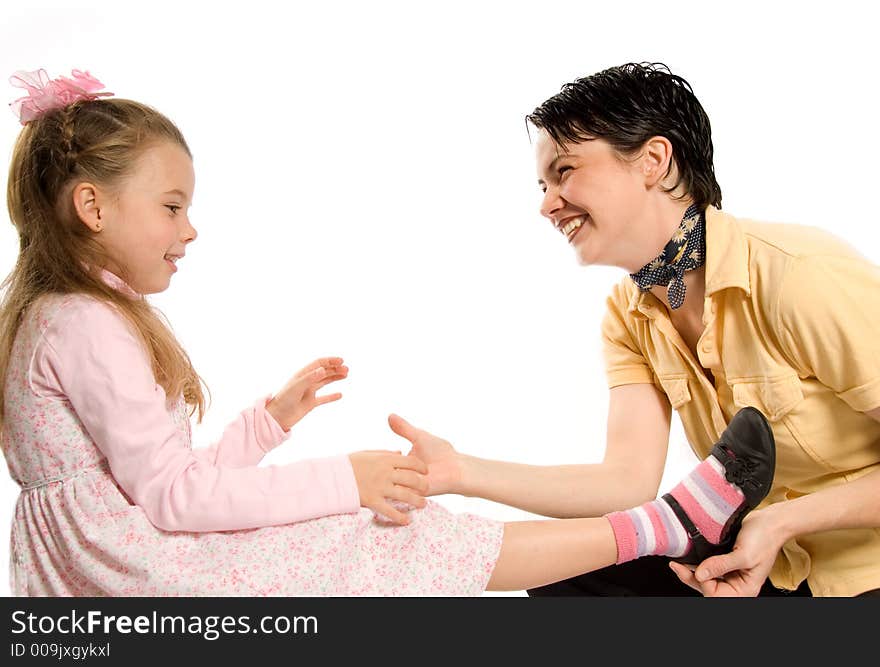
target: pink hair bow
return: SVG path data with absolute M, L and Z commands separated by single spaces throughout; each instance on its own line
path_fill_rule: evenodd
M 12 85 L 26 90 L 28 95 L 18 99 L 9 105 L 23 126 L 47 111 L 66 106 L 80 100 L 93 100 L 103 96 L 111 96 L 112 92 L 97 92 L 105 86 L 87 71 L 72 70 L 71 78 L 61 76 L 50 80 L 44 68 L 32 72 L 22 71 L 15 72 L 9 80 Z

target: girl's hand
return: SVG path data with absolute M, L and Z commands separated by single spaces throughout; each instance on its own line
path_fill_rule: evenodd
M 353 452 L 349 457 L 355 476 L 359 493 L 361 506 L 366 507 L 398 524 L 405 525 L 409 523 L 409 516 L 395 508 L 389 501 L 394 500 L 419 508 L 425 507 L 424 495 L 428 486 L 424 475 L 428 470 L 424 462 L 412 456 L 404 456 L 399 452 L 377 450 Z
M 782 545 L 778 538 L 778 532 L 766 509 L 755 511 L 745 518 L 733 549 L 730 553 L 707 558 L 695 568 L 672 562 L 670 566 L 682 582 L 709 597 L 752 597 L 758 595 L 774 563 Z
M 318 397 L 315 393 L 327 384 L 346 378 L 349 368 L 343 365 L 342 357 L 328 357 L 316 360 L 296 373 L 279 393 L 275 395 L 265 408 L 286 432 L 315 407 L 338 400 L 343 396 L 340 392 Z
M 427 477 L 428 487 L 425 495 L 429 496 L 450 493 L 458 493 L 462 474 L 458 453 L 449 442 L 426 431 L 415 427 L 397 415 L 393 414 L 388 417 L 389 425 L 393 432 L 409 440 L 412 445 L 410 455 L 417 457 L 427 464 Z

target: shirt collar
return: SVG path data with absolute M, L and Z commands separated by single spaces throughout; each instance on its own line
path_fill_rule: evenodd
M 734 217 L 710 205 L 706 210 L 706 260 L 705 265 L 706 287 L 705 295 L 708 297 L 723 289 L 738 288 L 751 295 L 749 268 L 749 250 L 745 236 Z M 646 313 L 657 307 L 658 299 L 650 292 L 641 292 L 633 282 L 633 288 L 628 307 L 628 311 L 644 319 Z
M 747 295 L 751 295 L 749 264 L 749 249 L 745 235 L 734 217 L 710 205 L 706 210 L 707 246 L 706 271 L 706 297 L 710 296 L 719 291 L 730 288 L 738 288 L 744 290 Z
M 106 269 L 101 269 L 99 274 L 101 279 L 109 286 L 131 297 L 142 297 L 142 295 L 133 289 L 119 277 L 115 274 Z

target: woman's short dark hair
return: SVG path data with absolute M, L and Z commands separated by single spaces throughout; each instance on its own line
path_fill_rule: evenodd
M 671 142 L 679 179 L 668 191 L 673 191 L 681 184 L 685 195 L 702 209 L 709 205 L 721 207 L 721 190 L 715 178 L 710 121 L 687 80 L 671 73 L 667 66 L 660 63 L 629 63 L 607 69 L 563 85 L 561 91 L 538 106 L 526 119 L 536 127 L 545 130 L 557 144 L 583 141 L 590 138 L 602 138 L 620 153 L 627 156 L 638 152 L 650 137 L 664 136 Z

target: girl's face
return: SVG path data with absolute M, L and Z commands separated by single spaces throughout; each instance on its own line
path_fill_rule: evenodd
M 115 273 L 125 276 L 130 287 L 142 294 L 158 293 L 168 288 L 172 276 L 177 270 L 176 262 L 184 256 L 187 244 L 194 240 L 197 234 L 188 217 L 194 189 L 194 171 L 191 159 L 183 148 L 171 141 L 164 141 L 145 150 L 139 158 L 133 172 L 123 182 L 115 195 L 105 199 L 100 206 L 101 230 L 97 237 L 112 262 L 106 268 Z
M 657 240 L 644 228 L 651 218 L 645 214 L 650 203 L 641 157 L 630 160 L 621 159 L 606 140 L 594 139 L 560 146 L 543 130 L 539 130 L 536 142 L 536 155 L 538 182 L 544 193 L 540 210 L 566 238 L 574 248 L 580 263 L 616 266 L 634 272 L 655 256 Z

